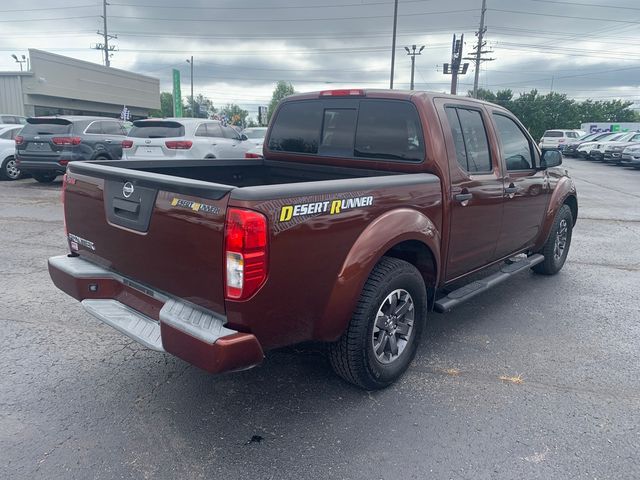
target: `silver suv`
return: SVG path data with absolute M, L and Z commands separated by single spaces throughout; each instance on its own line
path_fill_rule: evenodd
M 193 118 L 166 118 L 162 119 L 151 119 L 135 121 L 127 137 L 123 142 L 123 158 L 130 159 L 193 159 L 216 158 L 244 158 L 245 152 L 252 148 L 253 144 L 247 141 L 247 137 L 238 133 L 233 127 L 222 125 L 219 121 Z

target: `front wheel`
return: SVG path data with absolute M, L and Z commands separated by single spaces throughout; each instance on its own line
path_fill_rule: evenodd
M 561 270 L 566 260 L 571 242 L 573 225 L 573 216 L 570 207 L 566 204 L 561 207 L 556 216 L 552 229 L 546 242 L 540 252 L 544 257 L 544 261 L 534 266 L 533 270 L 537 273 L 545 275 L 553 275 Z
M 346 330 L 338 341 L 329 346 L 329 358 L 334 371 L 348 382 L 369 390 L 385 388 L 394 382 L 406 371 L 416 352 L 425 323 L 427 306 L 427 297 L 424 281 L 418 270 L 408 262 L 390 257 L 383 257 L 374 268 L 364 287 L 352 318 Z
M 45 173 L 33 173 L 32 175 L 35 180 L 40 183 L 51 183 L 57 178 L 57 174 Z
M 21 174 L 16 161 L 14 157 L 10 156 L 3 161 L 0 167 L 0 179 L 7 180 L 16 180 L 20 178 Z

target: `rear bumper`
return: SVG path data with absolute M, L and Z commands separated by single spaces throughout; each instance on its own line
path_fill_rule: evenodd
M 17 164 L 21 172 L 28 173 L 34 172 L 38 173 L 39 172 L 43 173 L 54 172 L 61 174 L 65 173 L 66 169 L 66 165 L 62 165 L 56 161 L 32 160 L 24 159 L 24 157 L 17 157 Z
M 264 356 L 262 347 L 254 335 L 225 328 L 226 317 L 198 309 L 178 299 L 172 298 L 131 281 L 111 271 L 78 257 L 59 256 L 48 259 L 49 272 L 54 284 L 66 293 L 80 301 L 84 308 L 95 317 L 148 348 L 158 351 L 170 353 L 211 373 L 219 373 L 250 368 L 260 363 Z

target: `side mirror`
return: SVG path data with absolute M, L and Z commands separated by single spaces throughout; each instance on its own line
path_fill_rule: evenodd
M 248 140 L 248 137 L 244 134 L 242 134 L 240 138 L 242 140 L 240 141 L 244 141 Z
M 543 150 L 540 163 L 540 168 L 543 169 L 547 168 L 556 167 L 562 164 L 562 153 L 557 150 Z

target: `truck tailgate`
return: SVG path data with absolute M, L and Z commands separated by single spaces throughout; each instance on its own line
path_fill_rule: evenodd
M 70 249 L 86 259 L 118 273 L 132 281 L 132 286 L 143 291 L 147 287 L 184 299 L 218 313 L 224 314 L 223 256 L 224 226 L 228 197 L 231 186 L 201 183 L 190 181 L 194 188 L 180 184 L 180 179 L 157 174 L 87 164 L 70 167 L 64 186 L 64 211 Z

